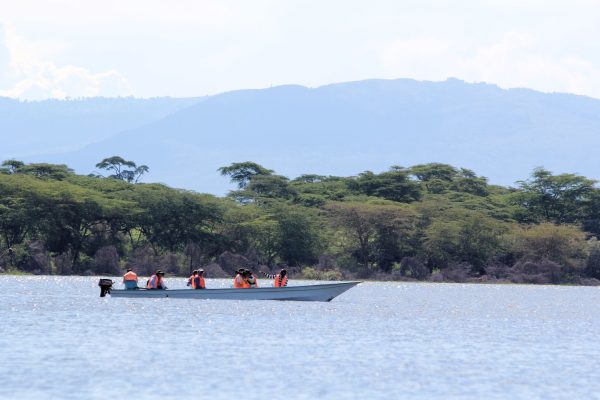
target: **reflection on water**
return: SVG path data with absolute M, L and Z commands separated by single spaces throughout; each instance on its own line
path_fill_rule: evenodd
M 207 398 L 217 399 L 314 398 L 338 399 L 445 398 L 591 398 L 600 394 L 600 352 L 597 338 L 600 327 L 600 289 L 587 287 L 389 283 L 364 283 L 328 303 L 249 301 L 218 301 L 186 299 L 124 299 L 98 298 L 97 277 L 0 277 L 1 304 L 0 309 L 1 326 L 0 398 L 4 399 Z M 230 280 L 207 280 L 208 287 L 228 287 Z M 171 288 L 185 287 L 185 279 L 167 279 Z

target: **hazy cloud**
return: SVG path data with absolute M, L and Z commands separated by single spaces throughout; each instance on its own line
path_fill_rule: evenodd
M 600 33 L 598 18 L 600 6 L 595 0 L 576 0 L 568 2 L 557 0 L 454 0 L 375 0 L 369 3 L 359 0 L 289 0 L 284 2 L 273 0 L 86 0 L 0 1 L 0 21 L 18 33 L 8 38 L 10 52 L 0 47 L 0 90 L 11 95 L 64 96 L 131 94 L 133 86 L 137 96 L 197 96 L 244 88 L 256 88 L 288 83 L 316 86 L 334 82 L 375 78 L 408 78 L 442 80 L 452 76 L 469 81 L 485 81 L 505 87 L 528 87 L 545 91 L 565 91 L 600 97 L 600 53 L 595 39 Z
M 591 62 L 573 54 L 559 55 L 551 55 L 541 52 L 542 45 L 532 34 L 511 32 L 504 35 L 502 39 L 487 45 L 431 38 L 399 40 L 386 44 L 380 54 L 382 62 L 389 74 L 431 80 L 442 80 L 449 76 L 457 77 L 469 81 L 495 83 L 503 87 L 525 87 L 545 91 L 557 91 L 600 96 L 600 70 Z
M 35 100 L 49 98 L 68 98 L 102 96 L 109 97 L 128 96 L 134 94 L 133 90 L 125 78 L 118 71 L 110 70 L 96 73 L 80 66 L 68 65 L 59 66 L 51 61 L 46 60 L 44 56 L 50 56 L 52 51 L 61 47 L 61 43 L 38 43 L 19 36 L 10 28 L 0 29 L 0 75 L 4 77 L 0 82 L 0 96 Z

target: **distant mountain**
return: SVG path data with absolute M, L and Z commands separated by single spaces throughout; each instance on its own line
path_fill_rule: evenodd
M 221 194 L 232 186 L 216 172 L 217 168 L 235 161 L 252 160 L 291 178 L 303 173 L 352 175 L 365 170 L 382 171 L 393 165 L 411 166 L 418 163 L 443 162 L 472 169 L 490 179 L 491 183 L 510 184 L 519 179 L 525 179 L 534 167 L 542 165 L 555 172 L 577 172 L 593 178 L 600 178 L 600 160 L 595 153 L 600 144 L 600 100 L 567 94 L 548 94 L 526 89 L 505 90 L 491 84 L 470 84 L 454 79 L 441 82 L 423 82 L 406 79 L 393 80 L 371 80 L 330 85 L 314 88 L 283 86 L 266 89 L 233 91 L 197 101 L 154 121 L 129 129 L 78 150 L 40 159 L 64 162 L 83 172 L 90 172 L 96 162 L 106 156 L 119 155 L 150 166 L 152 172 L 145 181 L 162 181 L 174 186 Z
M 119 132 L 132 129 L 157 120 L 185 107 L 198 103 L 202 99 L 196 98 L 184 99 L 162 98 L 145 99 L 123 98 L 95 98 L 76 100 L 51 100 L 28 102 L 5 98 L 0 98 L 0 159 L 17 158 L 75 150 L 89 144 L 112 136 Z

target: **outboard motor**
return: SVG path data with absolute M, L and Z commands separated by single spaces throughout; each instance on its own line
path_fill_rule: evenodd
M 110 279 L 105 278 L 101 278 L 98 284 L 101 288 L 100 297 L 105 297 L 107 293 L 110 294 L 110 290 L 114 282 Z

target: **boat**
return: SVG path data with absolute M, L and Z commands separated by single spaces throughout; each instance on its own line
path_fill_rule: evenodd
M 270 300 L 293 301 L 315 301 L 328 302 L 355 286 L 361 283 L 360 281 L 341 282 L 322 284 L 279 287 L 267 287 L 243 289 L 231 288 L 194 290 L 190 289 L 171 289 L 161 290 L 139 289 L 111 289 L 112 281 L 108 279 L 102 279 L 99 284 L 101 288 L 101 296 L 109 293 L 111 297 L 120 298 L 172 298 L 226 300 Z

